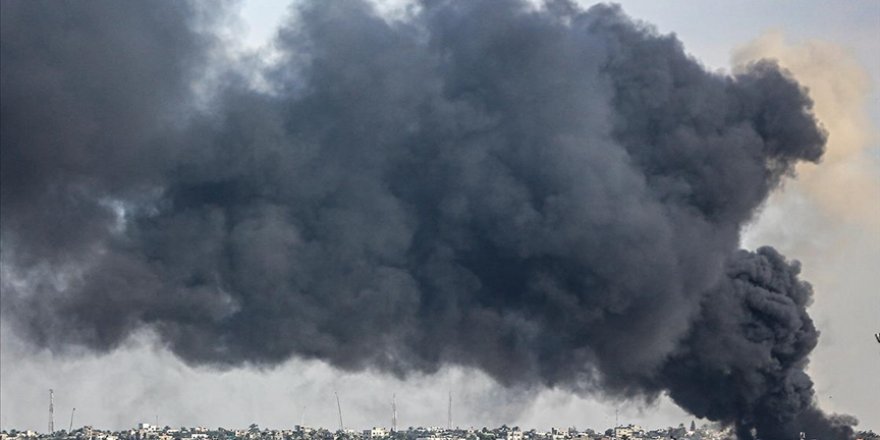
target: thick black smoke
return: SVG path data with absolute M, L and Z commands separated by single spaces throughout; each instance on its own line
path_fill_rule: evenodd
M 702 312 L 688 336 L 655 379 L 658 389 L 668 388 L 671 398 L 700 417 L 724 420 L 731 411 L 749 415 L 736 421 L 737 433 L 741 439 L 755 438 L 750 431 L 755 428 L 762 438 L 790 438 L 801 430 L 816 438 L 852 438 L 854 420 L 848 417 L 836 417 L 826 422 L 814 405 L 812 382 L 804 371 L 809 353 L 817 344 L 818 333 L 805 309 L 811 300 L 812 290 L 809 284 L 798 279 L 800 267 L 797 262 L 789 263 L 774 249 L 765 246 L 755 253 L 740 251 L 729 260 L 727 272 L 728 278 L 704 298 Z
M 736 426 L 741 438 L 794 439 L 804 428 L 825 438 L 850 438 L 852 421 L 827 419 L 815 406 L 812 383 L 803 370 L 818 335 L 805 310 L 812 294 L 796 268 L 771 249 L 737 251 L 740 229 L 798 160 L 818 161 L 825 141 L 804 91 L 772 62 L 763 62 L 734 77 L 708 72 L 686 55 L 678 41 L 628 19 L 616 6 L 597 6 L 586 11 L 560 0 L 536 11 L 514 0 L 427 1 L 402 21 L 386 21 L 361 1 L 305 2 L 277 39 L 282 60 L 258 72 L 266 83 L 258 89 L 232 73 L 196 88 L 217 57 L 218 41 L 203 32 L 218 18 L 184 2 L 2 2 L 2 317 L 35 344 L 63 352 L 72 347 L 111 351 L 137 330 L 150 329 L 185 362 L 219 366 L 272 365 L 294 356 L 321 359 L 343 369 L 377 368 L 400 375 L 455 364 L 480 368 L 503 384 L 543 385 L 616 396 L 654 396 L 665 391 L 687 411 Z

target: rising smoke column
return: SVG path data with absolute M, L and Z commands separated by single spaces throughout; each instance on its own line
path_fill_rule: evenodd
M 536 10 L 516 1 L 425 2 L 402 21 L 383 20 L 367 3 L 353 1 L 303 3 L 277 39 L 281 60 L 263 70 L 215 77 L 207 97 L 193 92 L 218 42 L 203 30 L 216 19 L 188 2 L 67 4 L 46 14 L 47 3 L 2 2 L 2 219 L 3 319 L 36 345 L 63 352 L 77 346 L 105 352 L 120 346 L 133 332 L 147 328 L 185 362 L 223 367 L 273 365 L 295 356 L 322 360 L 347 370 L 377 368 L 401 376 L 453 364 L 482 369 L 504 385 L 541 385 L 615 396 L 655 396 L 665 391 L 686 410 L 736 427 L 741 438 L 794 439 L 805 427 L 831 438 L 850 438 L 849 421 L 828 419 L 814 405 L 812 383 L 803 370 L 818 335 L 806 312 L 811 290 L 797 278 L 797 267 L 769 248 L 750 253 L 738 250 L 739 230 L 798 161 L 819 161 L 825 140 L 804 90 L 771 62 L 758 62 L 734 76 L 708 73 L 676 41 L 626 17 L 616 6 L 597 6 L 586 11 L 564 1 Z M 259 74 L 266 83 L 256 90 L 246 77 Z
M 789 438 L 802 430 L 817 438 L 847 438 L 853 435 L 851 426 L 856 422 L 849 417 L 833 417 L 827 424 L 815 407 L 811 380 L 804 371 L 808 355 L 817 344 L 818 334 L 805 308 L 811 301 L 812 287 L 797 278 L 801 268 L 797 262 L 788 262 L 774 248 L 764 247 L 755 252 L 739 251 L 730 260 L 727 271 L 728 278 L 704 299 L 703 311 L 695 323 L 688 337 L 664 367 L 658 385 L 667 389 L 674 400 L 700 417 L 725 420 L 724 414 L 733 413 L 748 415 L 735 422 L 739 438 L 755 438 L 751 430 L 755 429 L 761 438 Z

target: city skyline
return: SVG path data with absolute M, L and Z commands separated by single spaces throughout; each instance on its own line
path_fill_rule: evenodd
M 545 431 L 516 426 L 482 427 L 413 427 L 397 430 L 374 426 L 363 430 L 343 428 L 334 429 L 296 425 L 292 428 L 274 429 L 261 427 L 254 422 L 245 428 L 188 426 L 172 427 L 142 422 L 132 427 L 119 430 L 106 430 L 90 426 L 57 430 L 50 433 L 41 433 L 33 431 L 9 430 L 0 430 L 0 440 L 44 438 L 59 438 L 89 440 L 223 440 L 231 439 L 318 440 L 364 439 L 369 440 L 389 439 L 410 440 L 732 440 L 736 434 L 729 428 L 714 424 L 698 424 L 693 420 L 689 423 L 680 423 L 675 426 L 648 428 L 633 424 L 616 422 L 610 427 L 554 427 Z M 872 431 L 860 431 L 854 436 L 858 440 L 878 440 L 880 436 Z M 800 438 L 806 440 L 818 440 L 806 432 L 800 432 Z
M 326 9 L 281 0 L 237 2 L 218 12 L 199 4 L 68 9 L 66 17 L 4 4 L 4 81 L 2 315 L 0 322 L 0 389 L 2 428 L 46 429 L 46 389 L 55 390 L 56 429 L 75 406 L 77 420 L 116 429 L 155 417 L 179 425 L 303 424 L 368 426 L 400 417 L 400 426 L 554 426 L 607 425 L 618 417 L 646 427 L 696 420 L 687 410 L 744 427 L 780 407 L 837 425 L 853 415 L 860 430 L 879 429 L 877 358 L 880 234 L 880 3 L 862 0 L 837 6 L 813 0 L 785 8 L 752 1 L 720 3 L 624 1 L 620 10 L 584 3 L 523 20 L 514 0 L 496 3 L 506 11 L 499 19 L 476 1 L 467 14 L 440 1 L 435 15 L 420 16 L 403 1 L 378 1 L 377 12 L 355 0 Z M 732 410 L 739 397 L 773 393 L 711 386 L 724 376 L 708 374 L 701 394 L 694 375 L 732 365 L 768 380 L 809 385 L 800 397 Z M 795 336 L 778 340 L 782 374 L 743 347 L 743 364 L 713 352 L 712 339 L 742 349 L 734 330 L 752 321 Z M 705 309 L 730 275 L 734 294 L 753 288 L 785 296 L 787 312 L 766 323 L 745 294 L 727 306 L 729 322 Z M 710 157 L 715 145 L 751 147 L 749 135 L 731 135 L 749 124 L 768 146 L 762 185 L 748 154 Z M 666 74 L 693 87 L 650 114 Z M 767 131 L 760 105 L 782 114 L 801 104 L 800 92 L 812 103 Z M 804 89 L 799 90 L 753 62 L 771 58 Z M 571 34 L 568 14 L 609 26 Z M 438 58 L 417 32 L 425 32 L 458 57 Z M 591 71 L 592 61 L 618 57 L 619 71 Z M 657 137 L 648 129 L 665 115 L 674 121 Z M 502 28 L 517 32 L 482 32 L 471 16 Z M 674 153 L 649 155 L 638 146 L 652 142 Z M 651 288 L 657 312 L 636 305 Z M 310 65 L 307 56 L 327 56 L 327 64 Z M 637 83 L 659 91 L 628 94 Z M 46 135 L 27 127 L 47 119 Z M 730 327 L 715 335 L 713 321 Z M 300 101 L 311 89 L 320 99 Z M 650 82 L 637 75 L 662 72 Z M 719 138 L 702 130 L 713 125 Z

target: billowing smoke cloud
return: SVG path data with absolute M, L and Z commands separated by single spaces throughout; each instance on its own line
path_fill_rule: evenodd
M 537 10 L 513 0 L 427 1 L 403 20 L 387 21 L 364 2 L 306 2 L 277 39 L 282 61 L 258 73 L 268 83 L 258 90 L 231 73 L 215 83 L 209 99 L 192 92 L 218 42 L 202 32 L 214 18 L 188 3 L 68 3 L 53 9 L 42 3 L 3 2 L 2 135 L 3 317 L 34 344 L 65 353 L 76 348 L 111 351 L 138 329 L 152 329 L 173 353 L 190 363 L 224 367 L 273 365 L 291 357 L 320 359 L 349 370 L 376 369 L 403 376 L 452 364 L 481 369 L 503 384 L 547 386 L 614 396 L 655 396 L 664 391 L 689 412 L 736 426 L 741 438 L 793 439 L 805 428 L 826 438 L 849 438 L 852 421 L 826 418 L 814 405 L 812 383 L 803 370 L 818 335 L 807 314 L 811 288 L 797 278 L 798 267 L 768 248 L 752 253 L 737 250 L 740 229 L 798 161 L 819 161 L 825 140 L 804 90 L 772 62 L 758 62 L 732 77 L 710 73 L 685 54 L 679 42 L 627 17 L 615 6 L 597 6 L 586 11 L 560 0 Z
M 822 404 L 839 408 L 845 406 L 858 413 L 871 414 L 876 404 L 876 390 L 880 390 L 880 379 L 850 369 L 873 364 L 877 353 L 871 350 L 855 350 L 841 342 L 861 339 L 876 332 L 880 299 L 875 288 L 880 282 L 876 267 L 880 257 L 880 175 L 879 137 L 876 128 L 872 126 L 867 107 L 870 97 L 869 78 L 864 66 L 844 47 L 821 41 L 788 42 L 780 33 L 770 33 L 747 44 L 734 53 L 733 65 L 744 65 L 761 58 L 773 57 L 808 89 L 814 104 L 814 113 L 829 134 L 821 165 L 802 163 L 797 166 L 798 178 L 772 194 L 758 220 L 748 226 L 743 234 L 743 242 L 770 244 L 804 262 L 804 274 L 821 294 L 816 297 L 814 320 L 822 324 L 823 338 L 819 348 L 811 356 L 810 370 L 823 390 L 816 393 Z M 846 402 L 839 401 L 838 396 L 846 396 Z M 859 378 L 850 383 L 846 378 Z
M 804 373 L 809 352 L 816 346 L 818 333 L 805 310 L 812 296 L 811 285 L 797 279 L 800 269 L 799 264 L 788 262 L 772 248 L 764 247 L 755 253 L 741 251 L 731 258 L 726 272 L 729 278 L 704 299 L 703 312 L 686 340 L 664 367 L 658 385 L 676 384 L 668 389 L 673 399 L 699 416 L 722 420 L 733 409 L 740 414 L 750 414 L 736 425 L 739 438 L 752 438 L 752 429 L 756 430 L 761 438 L 790 438 L 793 433 L 804 431 L 817 438 L 846 438 L 852 435 L 850 426 L 856 422 L 848 417 L 835 417 L 826 424 L 815 408 L 811 379 Z
M 877 136 L 865 107 L 869 96 L 870 82 L 866 71 L 845 48 L 819 41 L 808 41 L 798 45 L 787 44 L 781 33 L 769 33 L 743 46 L 734 53 L 732 63 L 737 66 L 746 66 L 757 59 L 773 57 L 786 69 L 794 73 L 800 82 L 808 88 L 815 103 L 814 112 L 829 134 L 822 165 L 806 164 L 798 167 L 798 183 L 797 190 L 816 200 L 816 207 L 823 213 L 851 227 L 855 226 L 864 230 L 864 239 L 870 239 L 880 233 L 880 205 L 871 201 L 880 200 L 880 175 L 877 171 L 877 160 L 871 153 L 871 147 L 876 144 Z M 849 196 L 840 197 L 843 192 Z

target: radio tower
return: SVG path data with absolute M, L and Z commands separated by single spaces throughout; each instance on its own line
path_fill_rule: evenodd
M 334 393 L 336 397 L 338 412 L 339 419 L 340 431 L 344 432 L 344 427 L 342 415 L 341 406 L 338 394 L 339 393 L 335 392 Z
M 453 425 L 452 418 L 452 394 L 450 390 L 448 400 L 448 430 L 452 430 Z
M 397 430 L 397 415 L 396 400 L 396 396 L 394 393 L 392 396 L 391 410 L 392 408 L 392 432 L 396 432 Z
M 53 389 L 49 389 L 49 412 L 48 433 L 50 434 L 54 433 L 54 412 L 53 395 L 54 393 Z

